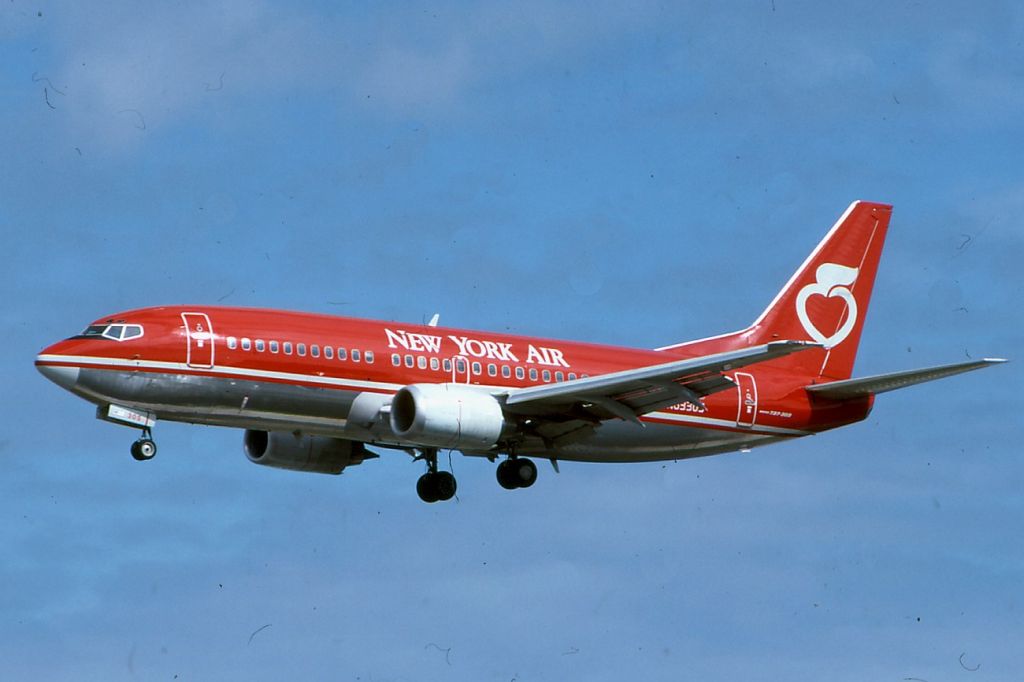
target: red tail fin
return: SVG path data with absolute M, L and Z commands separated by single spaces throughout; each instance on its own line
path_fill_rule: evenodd
M 821 343 L 824 348 L 799 353 L 771 362 L 773 366 L 785 367 L 813 379 L 819 377 L 835 380 L 850 378 L 892 210 L 890 205 L 857 201 L 851 205 L 756 321 L 747 329 L 736 333 L 672 347 L 681 351 L 698 353 L 764 343 L 775 340 L 808 340 Z
M 744 334 L 750 343 L 763 343 L 774 339 L 811 340 L 822 344 L 825 349 L 793 355 L 784 363 L 811 375 L 837 379 L 850 378 L 892 210 L 892 206 L 854 201 L 764 312 Z

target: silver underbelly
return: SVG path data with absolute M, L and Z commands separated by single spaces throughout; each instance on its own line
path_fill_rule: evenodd
M 82 368 L 73 392 L 98 405 L 113 403 L 151 412 L 159 420 L 266 430 L 302 430 L 323 435 L 343 437 L 348 414 L 357 392 L 266 381 L 255 381 L 187 374 L 117 371 Z
M 199 375 L 81 368 L 72 392 L 98 405 L 114 403 L 153 413 L 158 420 L 273 431 L 300 430 L 308 433 L 339 438 L 353 438 L 352 429 L 347 429 L 347 419 L 353 402 L 360 392 L 337 387 L 300 386 L 295 384 Z M 571 461 L 610 462 L 653 461 L 690 458 L 755 447 L 786 438 L 737 430 L 714 429 L 682 424 L 646 423 L 642 425 L 618 420 L 603 422 L 591 434 L 573 442 L 550 448 L 538 439 L 528 440 L 516 451 L 522 455 Z M 497 453 L 466 453 L 489 457 Z M 398 445 L 379 441 L 383 445 Z

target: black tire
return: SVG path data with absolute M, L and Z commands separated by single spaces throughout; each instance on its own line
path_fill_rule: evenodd
M 147 461 L 151 459 L 155 456 L 157 449 L 155 442 L 149 439 L 139 439 L 132 444 L 131 449 L 131 453 L 133 458 L 138 461 Z
M 439 491 L 437 483 L 437 474 L 429 473 L 425 473 L 418 479 L 416 487 L 417 493 L 421 500 L 427 503 L 432 503 L 436 502 L 440 499 L 439 495 Z
M 435 473 L 435 489 L 438 501 L 446 501 L 451 499 L 455 495 L 457 488 L 457 483 L 455 477 L 450 472 L 444 471 Z
M 499 463 L 496 472 L 496 476 L 499 483 L 503 488 L 510 490 L 515 489 L 519 487 L 519 483 L 513 463 L 515 460 L 507 459 Z
M 537 469 L 535 464 L 530 459 L 518 458 L 514 461 L 514 467 L 515 477 L 519 488 L 527 488 L 533 485 L 537 478 Z

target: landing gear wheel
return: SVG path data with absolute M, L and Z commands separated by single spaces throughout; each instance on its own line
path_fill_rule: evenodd
M 444 471 L 438 471 L 437 464 L 437 449 L 424 449 L 420 458 L 427 462 L 428 471 L 417 480 L 417 493 L 424 502 L 430 503 L 449 500 L 455 495 L 457 488 L 456 479 L 452 473 Z
M 523 488 L 527 488 L 533 485 L 537 478 L 537 469 L 535 464 L 529 459 L 518 458 L 514 461 L 516 466 L 514 470 L 518 480 L 518 487 Z
M 436 482 L 436 478 L 437 474 L 428 472 L 424 474 L 418 479 L 416 487 L 417 493 L 421 500 L 427 503 L 433 503 L 440 500 L 439 491 Z
M 511 490 L 519 487 L 516 477 L 516 473 L 513 469 L 513 460 L 507 459 L 498 464 L 496 475 L 499 485 L 506 489 Z
M 455 477 L 450 472 L 443 471 L 439 472 L 429 472 L 421 476 L 417 482 L 417 492 L 422 501 L 429 503 L 450 500 L 456 494 L 457 486 Z
M 155 456 L 157 449 L 155 442 L 147 438 L 141 438 L 132 444 L 131 449 L 131 453 L 133 458 L 138 461 L 146 461 L 151 459 Z
M 529 487 L 537 480 L 537 470 L 535 465 L 530 459 L 522 458 L 509 458 L 498 465 L 496 474 L 499 484 L 506 489 L 524 488 Z
M 449 472 L 445 471 L 441 471 L 434 474 L 434 486 L 438 496 L 438 501 L 446 501 L 451 499 L 455 495 L 457 488 L 457 483 L 455 477 Z

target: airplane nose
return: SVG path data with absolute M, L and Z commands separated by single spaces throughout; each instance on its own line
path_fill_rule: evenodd
M 59 366 L 40 364 L 37 359 L 36 367 L 42 375 L 64 389 L 71 390 L 76 385 L 80 370 L 78 367 Z

